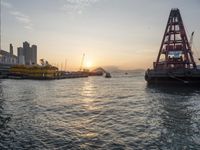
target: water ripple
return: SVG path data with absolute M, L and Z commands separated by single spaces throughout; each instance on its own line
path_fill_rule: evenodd
M 199 98 L 200 94 L 200 90 L 191 88 L 165 87 L 148 87 L 144 81 L 143 76 L 143 72 L 131 72 L 127 75 L 118 73 L 114 74 L 112 79 L 106 80 L 100 77 L 95 77 L 73 80 L 41 81 L 33 81 L 25 80 L 22 82 L 19 80 L 1 80 L 0 85 L 0 149 L 67 149 L 92 149 L 137 149 L 200 149 L 200 103 Z

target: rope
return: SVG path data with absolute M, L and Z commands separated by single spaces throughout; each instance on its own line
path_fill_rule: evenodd
M 169 77 L 170 77 L 177 80 L 182 82 L 186 84 L 190 83 L 188 82 L 190 81 L 186 81 L 176 77 L 172 75 L 169 75 Z

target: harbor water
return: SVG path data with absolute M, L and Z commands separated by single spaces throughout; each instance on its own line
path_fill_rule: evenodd
M 156 86 L 152 87 L 147 86 L 144 77 L 144 71 L 132 71 L 125 75 L 124 72 L 112 73 L 112 78 L 107 79 L 103 77 L 92 77 L 77 79 L 71 79 L 47 81 L 21 80 L 0 80 L 0 149 L 57 149 L 61 150 L 72 149 L 72 150 L 83 149 L 91 150 L 95 149 L 116 150 L 125 149 L 129 150 L 146 149 L 200 149 L 200 88 L 186 87 L 161 87 Z

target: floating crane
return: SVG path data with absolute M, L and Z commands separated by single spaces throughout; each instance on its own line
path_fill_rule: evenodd
M 193 54 L 191 48 L 192 48 L 194 32 L 193 31 L 189 43 L 187 36 L 181 15 L 179 9 L 172 9 L 170 13 L 166 28 L 164 34 L 162 41 L 156 61 L 153 64 L 153 69 L 148 69 L 145 74 L 145 80 L 149 83 L 178 83 L 191 84 L 195 84 L 200 86 L 200 72 L 197 68 L 196 62 L 194 60 Z
M 193 47 L 193 41 L 194 37 L 194 33 L 193 31 L 190 38 L 190 42 L 191 50 Z M 200 61 L 200 58 L 197 59 Z
M 191 46 L 188 40 L 185 29 L 182 19 L 179 9 L 172 9 L 170 13 L 170 15 L 167 24 L 163 38 L 159 52 L 156 62 L 154 64 L 154 69 L 159 69 L 180 68 L 196 68 L 196 63 L 195 63 L 191 49 Z M 163 62 L 161 58 L 165 58 Z

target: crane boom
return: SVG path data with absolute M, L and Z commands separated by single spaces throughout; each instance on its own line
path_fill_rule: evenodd
M 81 61 L 80 71 L 82 71 L 83 67 L 84 60 L 85 56 L 85 55 L 84 53 Z
M 193 39 L 194 35 L 194 32 L 192 32 L 190 39 L 190 46 L 192 50 Z

